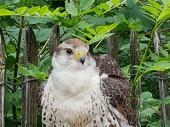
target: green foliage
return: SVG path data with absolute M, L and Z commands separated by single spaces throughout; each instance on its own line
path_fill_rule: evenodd
M 133 82 L 141 81 L 142 92 L 140 96 L 141 107 L 140 108 L 142 127 L 161 127 L 160 105 L 163 104 L 170 105 L 170 91 L 168 91 L 168 96 L 163 100 L 159 99 L 159 95 L 157 90 L 155 90 L 159 80 L 156 74 L 161 73 L 166 75 L 168 80 L 170 76 L 170 35 L 168 29 L 170 28 L 169 22 L 170 12 L 170 2 L 167 0 L 149 0 L 144 2 L 137 0 L 108 0 L 106 1 L 102 0 L 98 1 L 92 0 L 72 0 L 71 2 L 59 0 L 52 0 L 48 1 L 44 0 L 13 0 L 11 1 L 8 0 L 4 1 L 0 1 L 0 26 L 3 30 L 6 40 L 5 47 L 7 54 L 7 68 L 6 83 L 7 81 L 6 90 L 6 104 L 5 111 L 6 115 L 7 127 L 11 127 L 13 124 L 20 123 L 21 119 L 21 100 L 22 76 L 30 76 L 34 77 L 40 81 L 46 80 L 48 76 L 48 71 L 51 64 L 51 58 L 49 55 L 49 49 L 47 46 L 52 27 L 55 23 L 60 25 L 60 35 L 61 41 L 71 37 L 76 37 L 80 38 L 90 45 L 94 52 L 94 54 L 100 54 L 107 53 L 106 38 L 114 35 L 119 45 L 119 63 L 125 73 L 129 79 L 131 78 L 130 69 L 131 69 L 130 56 L 130 50 L 129 37 L 130 31 L 136 31 L 138 35 L 138 39 L 140 44 L 140 65 L 135 66 L 137 70 L 136 76 Z M 23 32 L 20 50 L 18 68 L 16 90 L 13 91 L 13 74 L 18 41 L 19 23 L 21 16 L 25 18 L 24 27 L 31 26 L 34 30 L 36 37 L 39 52 L 38 59 L 39 62 L 37 66 L 30 64 L 26 67 L 23 63 L 23 55 L 25 42 L 24 39 L 24 29 Z M 155 53 L 152 45 L 153 37 L 155 36 L 155 32 L 160 32 L 162 46 L 159 50 L 159 54 Z M 17 120 L 13 120 L 12 104 L 17 107 Z M 63 2 L 65 5 L 59 6 L 59 2 Z M 167 127 L 169 123 L 167 120 Z M 163 32 L 167 30 L 168 32 Z M 57 1 L 57 8 L 56 6 Z
M 44 72 L 43 72 L 36 66 L 32 64 L 29 64 L 27 69 L 25 66 L 24 68 L 21 64 L 18 69 L 19 73 L 19 74 L 27 76 L 31 76 L 34 77 L 39 80 L 44 80 L 49 76 Z

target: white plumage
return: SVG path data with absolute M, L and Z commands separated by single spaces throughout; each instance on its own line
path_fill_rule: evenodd
M 42 109 L 42 117 L 43 125 L 47 127 L 126 127 L 130 126 L 127 121 L 121 113 L 113 107 L 110 104 L 107 99 L 103 94 L 100 87 L 101 87 L 102 78 L 107 78 L 107 73 L 103 76 L 99 76 L 99 70 L 96 66 L 96 62 L 88 53 L 88 46 L 79 39 L 71 39 L 62 43 L 59 47 L 58 51 L 54 53 L 52 60 L 52 64 L 53 68 L 44 89 L 44 94 L 43 94 L 41 103 L 43 108 Z M 82 56 L 85 61 L 82 61 Z M 67 52 L 71 50 L 71 53 Z

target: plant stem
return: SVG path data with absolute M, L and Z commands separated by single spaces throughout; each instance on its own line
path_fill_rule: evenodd
M 20 27 L 19 30 L 17 43 L 16 50 L 16 57 L 14 65 L 13 81 L 13 84 L 12 89 L 13 89 L 12 93 L 15 93 L 17 89 L 16 90 L 17 85 L 17 81 L 18 67 L 19 58 L 20 52 L 20 48 L 22 35 L 22 31 L 24 24 L 24 17 L 21 17 L 20 23 Z M 12 105 L 12 109 L 13 119 L 15 122 L 17 120 L 17 116 L 16 107 L 13 103 Z M 16 126 L 17 127 L 17 124 L 15 124 Z

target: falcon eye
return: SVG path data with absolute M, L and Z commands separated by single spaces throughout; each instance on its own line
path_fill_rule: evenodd
M 68 54 L 72 54 L 72 49 L 66 49 L 66 51 Z

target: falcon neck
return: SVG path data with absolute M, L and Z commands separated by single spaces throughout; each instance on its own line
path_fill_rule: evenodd
M 81 99 L 97 90 L 100 89 L 100 82 L 99 73 L 93 68 L 88 68 L 82 70 L 73 72 L 69 70 L 57 70 L 53 69 L 52 73 L 51 73 L 49 78 L 48 81 L 47 86 L 50 91 L 55 93 L 56 96 L 61 98 L 63 99 L 67 99 L 72 98 Z

